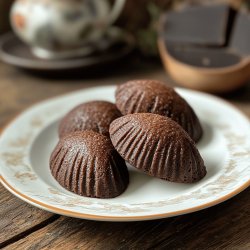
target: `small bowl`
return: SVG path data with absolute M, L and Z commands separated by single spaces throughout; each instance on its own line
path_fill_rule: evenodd
M 216 68 L 216 67 L 211 68 L 191 65 L 177 59 L 170 54 L 165 42 L 161 36 L 158 40 L 158 46 L 161 58 L 164 65 L 166 69 L 172 78 L 179 84 L 185 87 L 207 92 L 218 93 L 228 92 L 240 87 L 250 79 L 250 57 L 243 57 L 239 62 L 229 66 L 221 67 Z

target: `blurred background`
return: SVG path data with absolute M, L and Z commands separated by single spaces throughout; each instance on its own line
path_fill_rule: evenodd
M 82 87 L 97 85 L 105 78 L 107 83 L 120 83 L 131 78 L 154 78 L 168 82 L 172 86 L 181 86 L 217 94 L 231 93 L 243 87 L 248 88 L 250 76 L 250 21 L 249 14 L 250 0 L 130 0 L 82 0 L 64 1 L 0 0 L 0 87 L 4 88 L 13 76 L 17 75 L 26 82 L 34 81 L 39 88 L 45 88 L 38 83 L 46 85 L 53 93 L 36 99 L 45 98 Z M 74 82 L 81 85 L 66 85 L 74 79 L 79 79 Z M 63 80 L 60 87 L 51 84 Z M 14 89 L 19 87 L 13 85 Z
M 137 46 L 144 55 L 149 56 L 153 55 L 157 55 L 156 41 L 156 37 L 155 33 L 156 29 L 156 23 L 161 13 L 165 11 L 165 10 L 169 10 L 181 8 L 187 5 L 208 4 L 213 4 L 228 3 L 233 7 L 237 9 L 250 9 L 250 0 L 139 0 L 135 1 L 131 0 L 126 0 L 124 8 L 120 16 L 117 21 L 117 25 L 132 33 L 136 37 Z M 0 0 L 0 34 L 6 33 L 10 30 L 9 13 L 13 0 Z M 108 0 L 112 3 L 115 2 L 112 0 Z

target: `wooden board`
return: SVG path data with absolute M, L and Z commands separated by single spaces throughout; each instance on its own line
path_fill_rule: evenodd
M 10 193 L 0 184 L 0 194 L 1 192 L 0 201 L 0 248 L 13 242 L 27 235 L 31 232 L 40 228 L 46 225 L 55 220 L 58 216 L 52 214 L 39 209 L 32 206 L 22 201 L 14 196 Z
M 245 203 L 245 198 L 250 195 L 250 188 L 238 196 L 220 205 L 200 212 L 168 219 L 140 222 L 119 223 L 105 222 L 98 222 L 62 217 L 49 225 L 33 233 L 27 237 L 9 246 L 7 249 L 30 249 L 32 244 L 32 249 L 110 249 L 210 249 L 223 249 L 236 249 L 243 248 L 250 245 L 249 239 L 250 233 L 250 203 Z

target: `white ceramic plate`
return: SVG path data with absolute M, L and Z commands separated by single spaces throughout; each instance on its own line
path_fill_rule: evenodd
M 204 129 L 204 135 L 198 146 L 207 168 L 207 176 L 196 184 L 180 184 L 167 182 L 159 179 L 150 177 L 137 171 L 129 166 L 130 176 L 130 183 L 127 189 L 121 196 L 111 199 L 97 199 L 82 197 L 65 190 L 53 178 L 49 169 L 49 157 L 52 150 L 58 141 L 57 134 L 57 126 L 60 119 L 66 112 L 76 105 L 83 102 L 98 99 L 114 101 L 114 86 L 109 86 L 79 91 L 71 94 L 46 101 L 34 106 L 22 114 L 3 131 L 0 141 L 0 156 L 1 180 L 4 186 L 15 195 L 33 205 L 52 212 L 69 216 L 88 219 L 114 221 L 129 221 L 153 219 L 173 216 L 200 210 L 219 203 L 235 195 L 250 185 L 250 128 L 249 121 L 236 109 L 220 99 L 207 94 L 181 89 L 176 89 L 191 105 L 195 110 L 201 121 Z

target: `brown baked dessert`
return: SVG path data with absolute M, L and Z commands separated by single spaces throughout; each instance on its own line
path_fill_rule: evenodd
M 196 142 L 201 138 L 202 134 L 202 128 L 198 118 L 189 104 L 172 88 L 167 86 L 163 83 L 159 81 L 153 80 L 135 80 L 133 81 L 129 81 L 117 87 L 116 94 L 115 93 L 116 101 L 116 105 L 123 115 L 135 113 L 152 113 L 162 115 L 168 117 L 172 119 L 178 123 L 185 129 L 192 139 Z
M 121 116 L 120 112 L 114 104 L 106 101 L 90 101 L 92 102 L 87 102 L 80 105 L 76 107 L 72 110 L 64 117 L 60 123 L 59 128 L 59 137 L 61 138 L 67 134 L 75 131 L 92 130 L 107 136 L 108 135 L 109 127 L 110 123 L 115 119 Z
M 86 130 L 87 131 L 79 131 L 71 133 L 61 138 L 51 155 L 50 160 L 50 165 L 51 173 L 61 186 L 79 195 L 98 198 L 112 198 L 118 196 L 127 188 L 129 181 L 129 174 L 125 162 L 118 153 L 117 153 L 109 139 L 105 136 L 95 132 Z
M 145 113 L 139 113 L 126 115 L 113 121 L 110 126 L 110 135 L 112 143 L 120 155 L 129 163 L 133 166 L 152 176 L 173 182 L 186 183 L 191 183 L 201 180 L 206 174 L 206 169 L 204 165 L 204 162 L 194 142 L 181 126 L 169 118 L 155 114 Z

